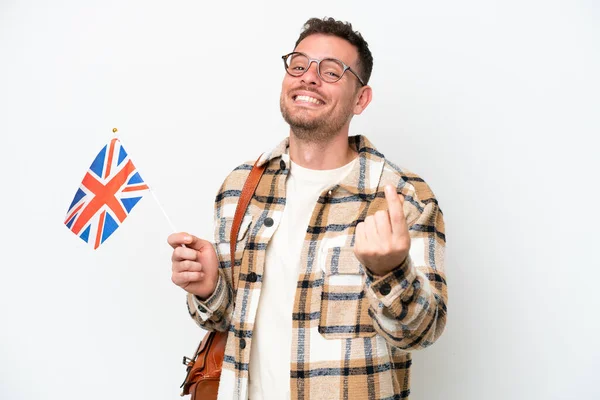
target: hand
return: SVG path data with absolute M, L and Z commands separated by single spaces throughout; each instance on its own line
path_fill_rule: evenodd
M 172 264 L 172 282 L 179 286 L 188 292 L 198 296 L 202 299 L 207 299 L 213 293 L 217 286 L 219 274 L 218 269 L 219 263 L 218 258 L 212 243 L 183 232 L 171 234 L 168 238 L 168 243 L 173 247 Z
M 403 263 L 408 255 L 411 241 L 403 209 L 404 200 L 402 196 L 398 195 L 392 185 L 385 185 L 385 196 L 389 211 L 381 210 L 370 216 L 356 226 L 354 252 L 358 260 L 372 272 L 376 275 L 381 276 L 385 275 Z

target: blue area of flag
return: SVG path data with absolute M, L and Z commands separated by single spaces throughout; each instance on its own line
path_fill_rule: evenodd
M 101 243 L 105 243 L 104 242 L 118 227 L 119 226 L 109 213 L 106 213 L 102 235 Z
M 73 215 L 71 219 L 67 222 L 66 226 L 70 229 L 73 224 L 73 223 L 76 218 L 76 216 L 79 214 L 74 214 L 76 215 Z
M 123 205 L 127 211 L 129 213 L 133 207 L 137 204 L 142 197 L 134 197 L 132 198 L 122 198 L 120 199 Z
M 87 244 L 89 237 L 90 229 L 91 225 L 90 225 L 80 234 L 80 238 L 86 242 Z
M 139 173 L 136 172 L 129 180 L 127 183 L 128 185 L 144 183 Z
M 69 210 L 71 210 L 75 204 L 76 204 L 87 194 L 80 188 L 79 188 L 70 206 L 69 205 Z
M 98 177 L 102 177 L 102 175 L 104 167 L 104 162 L 107 148 L 106 144 L 104 147 L 96 157 L 92 164 L 90 168 Z
M 118 161 L 118 164 L 116 165 L 120 165 L 122 162 L 127 156 L 127 154 L 123 147 L 121 145 L 120 149 Z

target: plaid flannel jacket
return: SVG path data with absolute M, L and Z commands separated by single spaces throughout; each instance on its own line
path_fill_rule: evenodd
M 291 399 L 408 399 L 411 351 L 429 346 L 442 334 L 446 321 L 447 288 L 444 267 L 445 234 L 443 216 L 437 201 L 427 184 L 418 176 L 392 164 L 363 136 L 351 136 L 348 143 L 358 152 L 359 161 L 343 181 L 322 193 L 315 206 L 305 237 L 294 303 L 290 374 Z M 229 332 L 219 390 L 219 400 L 245 400 L 248 396 L 248 370 L 253 330 L 259 299 L 268 243 L 279 223 L 286 203 L 285 182 L 289 170 L 288 139 L 258 160 L 268 165 L 243 219 L 237 240 L 234 266 L 230 263 L 229 237 L 236 205 L 253 162 L 240 165 L 224 181 L 215 201 L 215 245 L 220 261 L 220 277 L 214 294 L 204 302 L 189 294 L 187 300 L 190 315 L 202 328 Z M 404 209 L 411 237 L 410 253 L 405 263 L 383 277 L 375 276 L 358 261 L 353 252 L 355 226 L 369 215 L 387 207 L 383 190 L 384 184 L 393 184 L 405 198 Z

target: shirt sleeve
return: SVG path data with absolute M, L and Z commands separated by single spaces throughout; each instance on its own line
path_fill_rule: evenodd
M 370 305 L 369 313 L 372 319 L 376 331 L 392 345 L 406 351 L 424 348 L 434 343 L 444 331 L 446 320 L 447 289 L 444 268 L 445 237 L 443 216 L 435 200 L 431 199 L 425 206 L 419 216 L 409 227 L 411 238 L 411 246 L 409 255 L 403 264 L 384 276 L 375 276 L 368 272 L 366 292 Z
M 220 268 L 219 276 L 216 288 L 212 295 L 207 300 L 202 300 L 196 296 L 190 293 L 187 294 L 187 304 L 190 315 L 198 325 L 205 329 L 210 330 L 225 331 L 230 323 L 229 319 L 232 295 L 231 290 L 224 276 L 224 272 Z
M 233 296 L 230 255 L 220 251 L 220 245 L 228 245 L 229 238 L 227 228 L 231 229 L 228 219 L 218 217 L 222 212 L 222 194 L 227 186 L 227 178 L 220 189 L 215 201 L 214 209 L 215 225 L 215 230 L 213 246 L 217 255 L 219 262 L 219 275 L 217 285 L 212 295 L 204 301 L 192 294 L 188 293 L 186 300 L 188 311 L 193 320 L 201 327 L 210 331 L 226 331 L 229 327 L 233 310 Z

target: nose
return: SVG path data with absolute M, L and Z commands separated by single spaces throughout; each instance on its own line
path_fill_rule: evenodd
M 313 60 L 311 60 L 306 71 L 301 77 L 301 78 L 303 82 L 304 83 L 308 85 L 320 85 L 321 83 L 320 76 L 319 78 L 318 71 L 318 65 L 317 61 Z

